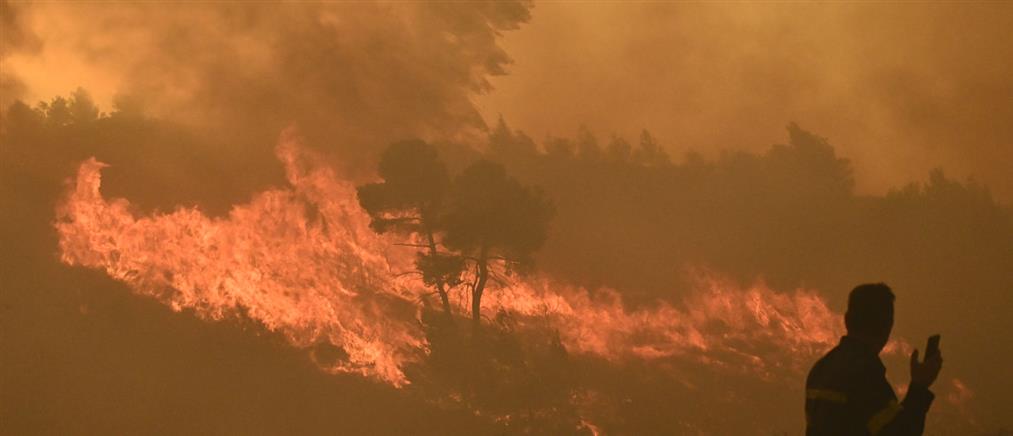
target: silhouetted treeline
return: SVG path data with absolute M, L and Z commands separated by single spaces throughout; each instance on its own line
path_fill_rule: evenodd
M 654 138 L 631 148 L 623 138 L 613 137 L 605 148 L 584 128 L 573 139 L 549 138 L 540 146 L 522 132 L 509 130 L 502 121 L 490 134 L 489 152 L 525 181 L 542 187 L 558 204 L 558 222 L 541 257 L 552 272 L 590 286 L 606 285 L 620 288 L 625 295 L 647 299 L 671 297 L 682 274 L 680 266 L 687 264 L 707 265 L 747 280 L 762 276 L 778 286 L 808 285 L 843 295 L 854 276 L 886 275 L 909 284 L 921 295 L 944 291 L 937 282 L 918 279 L 915 272 L 956 277 L 962 289 L 972 284 L 980 295 L 1000 296 L 1013 282 L 1013 273 L 1006 266 L 1013 265 L 1013 222 L 1009 209 L 993 201 L 986 188 L 972 181 L 955 181 L 937 169 L 923 182 L 915 182 L 882 196 L 856 195 L 850 162 L 838 156 L 828 141 L 793 124 L 788 126 L 788 143 L 771 147 L 765 154 L 726 153 L 711 161 L 691 152 L 680 163 L 661 158 L 637 161 L 633 156 L 651 154 Z M 574 150 L 599 150 L 570 153 L 558 152 L 559 144 L 582 144 Z M 641 138 L 652 138 L 646 130 Z
M 246 200 L 254 190 L 284 183 L 283 173 L 276 160 L 259 152 L 251 153 L 230 142 L 229 137 L 213 142 L 183 126 L 146 116 L 138 102 L 120 99 L 109 113 L 100 112 L 86 91 L 79 89 L 68 97 L 59 97 L 30 106 L 18 100 L 3 112 L 2 132 L 4 145 L 0 151 L 3 165 L 4 201 L 17 196 L 22 206 L 39 206 L 51 214 L 55 198 L 63 189 L 62 181 L 74 177 L 79 162 L 93 156 L 111 166 L 103 172 L 103 192 L 109 196 L 129 198 L 133 204 L 145 210 L 170 210 L 179 205 L 198 205 L 208 213 L 219 214 L 228 211 L 232 204 Z

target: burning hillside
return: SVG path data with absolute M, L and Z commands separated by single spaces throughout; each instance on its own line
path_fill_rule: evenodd
M 179 7 L 160 3 L 0 2 L 0 211 L 0 320 L 0 430 L 18 434 L 794 434 L 805 425 L 806 373 L 839 340 L 850 289 L 860 283 L 885 282 L 896 292 L 891 341 L 881 355 L 890 383 L 903 395 L 911 373 L 907 355 L 939 333 L 947 363 L 936 383 L 926 434 L 994 436 L 1011 427 L 1013 381 L 1003 363 L 1013 360 L 1013 228 L 1010 115 L 1010 11 L 1006 5 L 819 4 L 541 3 L 525 0 L 482 2 L 206 2 Z
M 149 217 L 134 217 L 127 199 L 105 200 L 100 194 L 102 163 L 92 158 L 82 164 L 57 220 L 63 262 L 105 270 L 110 276 L 127 283 L 139 294 L 155 297 L 176 310 L 190 310 L 208 319 L 245 314 L 270 329 L 284 332 L 296 347 L 307 347 L 324 340 L 348 352 L 348 361 L 333 369 L 363 373 L 396 384 L 404 383 L 403 364 L 426 353 L 426 343 L 417 326 L 425 285 L 405 274 L 411 253 L 368 230 L 368 218 L 356 204 L 354 187 L 314 161 L 289 133 L 278 146 L 278 157 L 284 163 L 290 187 L 259 193 L 250 203 L 236 206 L 226 219 L 212 219 L 191 208 Z M 548 317 L 569 351 L 611 359 L 683 356 L 705 359 L 708 351 L 737 355 L 756 368 L 802 363 L 834 343 L 843 331 L 839 320 L 813 292 L 779 294 L 763 287 L 740 291 L 716 277 L 700 278 L 700 288 L 684 310 L 665 304 L 651 310 L 625 311 L 619 294 L 605 290 L 594 293 L 556 284 L 545 278 L 517 280 L 490 295 L 490 307 L 528 317 Z M 783 354 L 759 357 L 753 349 L 766 346 Z M 739 365 L 714 357 L 715 364 Z
M 410 274 L 412 250 L 369 230 L 369 217 L 358 207 L 353 184 L 341 180 L 290 132 L 285 133 L 276 149 L 290 186 L 263 191 L 222 218 L 209 218 L 195 208 L 138 217 L 126 199 L 105 200 L 100 191 L 102 163 L 93 158 L 83 162 L 60 207 L 57 222 L 63 263 L 104 270 L 109 276 L 129 285 L 137 294 L 153 297 L 174 309 L 211 320 L 245 316 L 286 337 L 295 348 L 317 349 L 321 344 L 340 350 L 340 357 L 321 364 L 323 370 L 357 373 L 400 387 L 413 382 L 405 369 L 428 359 L 430 347 L 422 322 L 428 291 L 418 276 Z M 537 330 L 555 336 L 567 354 L 595 359 L 615 365 L 643 365 L 692 385 L 698 382 L 684 371 L 687 366 L 733 377 L 754 377 L 776 386 L 801 376 L 810 362 L 835 344 L 843 329 L 840 314 L 834 313 L 815 291 L 776 292 L 760 283 L 744 289 L 712 272 L 692 270 L 696 286 L 681 305 L 660 302 L 649 308 L 627 309 L 619 293 L 606 289 L 586 290 L 543 276 L 503 277 L 485 299 L 488 323 L 508 316 L 518 331 Z M 463 316 L 469 303 L 467 291 L 451 290 L 453 308 Z M 889 348 L 907 353 L 911 347 L 900 341 Z M 961 383 L 957 397 L 971 395 Z

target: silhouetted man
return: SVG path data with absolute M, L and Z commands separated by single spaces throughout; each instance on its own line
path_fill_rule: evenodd
M 911 381 L 904 401 L 899 404 L 892 387 L 885 378 L 885 369 L 878 355 L 888 341 L 894 321 L 894 295 L 889 287 L 881 283 L 860 285 L 851 292 L 845 317 L 847 333 L 836 347 L 816 363 L 810 372 L 806 384 L 806 404 L 807 436 L 840 435 L 921 435 L 924 429 L 925 417 L 935 395 L 928 389 L 936 379 L 942 364 L 941 352 L 926 356 L 924 363 L 918 361 L 918 349 L 911 354 Z

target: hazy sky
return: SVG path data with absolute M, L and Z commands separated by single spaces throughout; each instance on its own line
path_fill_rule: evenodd
M 13 94 L 31 101 L 67 94 L 81 85 L 106 109 L 119 93 L 140 102 L 148 114 L 192 126 L 212 136 L 215 143 L 229 143 L 264 149 L 264 160 L 275 166 L 272 148 L 281 130 L 296 124 L 313 146 L 331 150 L 352 171 L 373 173 L 373 153 L 392 141 L 413 137 L 478 142 L 484 137 L 482 118 L 470 98 L 489 89 L 487 76 L 501 72 L 509 57 L 498 45 L 497 34 L 517 27 L 530 17 L 524 3 L 502 1 L 491 3 L 304 3 L 189 3 L 180 7 L 157 3 L 119 3 L 114 6 L 92 3 L 18 3 L 4 10 L 5 31 L 3 85 L 5 98 Z
M 328 6 L 322 17 L 315 7 L 166 9 L 150 5 L 115 9 L 16 4 L 17 14 L 5 13 L 3 98 L 45 99 L 83 85 L 107 106 L 118 91 L 142 93 L 162 106 L 161 114 L 273 129 L 288 115 L 343 132 L 350 142 L 370 144 L 409 134 L 460 137 L 459 127 L 473 128 L 477 119 L 467 95 L 488 122 L 500 114 L 538 140 L 547 134 L 572 135 L 582 122 L 600 136 L 619 133 L 632 140 L 643 127 L 655 133 L 677 158 L 690 149 L 712 157 L 722 150 L 760 150 L 785 140 L 784 126 L 791 121 L 829 138 L 844 156 L 854 161 L 859 189 L 872 193 L 925 177 L 930 168 L 941 167 L 960 180 L 971 176 L 988 184 L 1001 202 L 1013 203 L 1013 44 L 1013 6 L 996 2 L 954 3 L 807 4 L 536 2 L 530 23 L 514 5 L 465 8 L 448 5 L 402 8 L 389 4 Z M 502 35 L 501 46 L 514 61 L 506 75 L 491 78 L 492 90 L 482 94 L 487 74 L 498 69 L 503 55 L 493 38 Z
M 785 140 L 784 126 L 791 120 L 828 138 L 844 156 L 855 161 L 859 189 L 875 192 L 916 179 L 925 179 L 928 170 L 936 166 L 961 179 L 971 176 L 988 184 L 1006 204 L 1013 200 L 1013 36 L 1013 7 L 995 2 L 961 3 L 932 2 L 863 4 L 735 3 L 711 4 L 685 3 L 550 2 L 536 4 L 531 22 L 518 31 L 506 34 L 502 45 L 515 61 L 508 75 L 493 79 L 496 90 L 477 101 L 488 120 L 501 112 L 512 125 L 539 139 L 548 134 L 572 134 L 582 122 L 600 136 L 616 132 L 634 140 L 639 129 L 648 128 L 667 144 L 676 158 L 689 149 L 712 155 L 721 150 L 760 150 Z

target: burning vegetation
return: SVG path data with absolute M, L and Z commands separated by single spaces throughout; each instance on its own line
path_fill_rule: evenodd
M 698 288 L 681 308 L 663 303 L 651 309 L 629 310 L 618 293 L 607 289 L 586 290 L 535 275 L 515 276 L 515 261 L 478 244 L 463 245 L 479 252 L 453 251 L 436 242 L 459 218 L 439 218 L 440 224 L 418 218 L 433 213 L 434 200 L 416 202 L 420 192 L 432 195 L 430 180 L 416 179 L 407 184 L 388 172 L 398 153 L 433 155 L 435 151 L 419 142 L 395 144 L 381 164 L 385 182 L 360 186 L 358 199 L 374 212 L 372 218 L 357 204 L 354 185 L 339 179 L 306 151 L 290 131 L 277 147 L 290 187 L 263 192 L 222 218 L 209 218 L 193 208 L 136 218 L 126 200 L 105 201 L 100 192 L 102 163 L 92 158 L 84 162 L 58 213 L 56 224 L 64 263 L 99 268 L 140 293 L 208 319 L 246 316 L 284 334 L 294 346 L 314 350 L 336 348 L 340 357 L 323 362 L 324 370 L 360 373 L 400 387 L 412 382 L 406 371 L 415 364 L 420 378 L 447 392 L 441 402 L 456 398 L 481 412 L 488 408 L 513 421 L 525 398 L 503 404 L 493 393 L 532 384 L 531 377 L 555 378 L 564 392 L 521 422 L 531 430 L 559 419 L 551 410 L 596 393 L 565 382 L 566 356 L 587 356 L 616 364 L 657 364 L 662 368 L 687 364 L 785 384 L 841 334 L 839 317 L 809 290 L 782 295 L 759 284 L 746 290 L 706 273 L 698 273 Z M 536 194 L 507 179 L 502 167 L 478 160 L 453 181 L 486 194 L 468 172 L 481 169 L 492 173 L 493 194 L 515 194 L 515 202 L 495 196 L 483 207 L 517 208 L 546 223 L 548 207 Z M 423 243 L 402 244 L 380 234 L 397 224 Z M 458 330 L 453 320 L 470 306 L 474 332 Z M 483 319 L 479 311 L 483 281 L 492 289 L 486 305 L 495 315 Z M 435 287 L 445 305 L 434 311 L 424 303 Z M 482 227 L 502 223 L 480 209 L 475 218 Z M 444 365 L 481 368 L 486 374 L 456 372 L 446 373 Z M 597 418 L 574 413 L 573 417 L 594 426 Z M 503 236 L 498 240 L 532 247 Z M 481 237 L 491 230 L 470 230 Z M 414 186 L 418 191 L 389 191 Z M 416 164 L 426 161 L 415 158 L 404 161 Z M 559 362 L 537 362 L 554 356 Z M 483 384 L 497 385 L 491 393 Z M 492 331 L 483 334 L 480 322 Z
M 944 333 L 947 361 L 927 427 L 935 434 L 997 435 L 1012 425 L 1009 331 L 1013 331 L 1013 213 L 983 183 L 934 170 L 923 179 L 876 193 L 856 189 L 856 166 L 831 141 L 790 122 L 785 141 L 757 152 L 704 150 L 682 154 L 657 130 L 599 136 L 613 127 L 593 124 L 536 139 L 501 118 L 487 126 L 475 100 L 511 62 L 498 38 L 531 19 L 531 4 L 523 1 L 388 4 L 198 5 L 173 11 L 151 4 L 126 5 L 115 11 L 85 6 L 9 4 L 0 0 L 4 27 L 0 106 L 0 232 L 6 249 L 0 256 L 0 343 L 0 422 L 13 433 L 201 434 L 794 434 L 803 425 L 804 372 L 844 334 L 842 312 L 847 289 L 862 281 L 887 281 L 897 292 L 896 334 L 882 355 L 895 386 L 903 387 L 907 356 L 929 333 Z M 84 89 L 34 104 L 23 102 L 41 81 L 32 59 L 58 59 L 62 49 L 85 57 L 81 69 L 115 76 L 117 96 L 101 109 Z M 742 138 L 756 131 L 733 126 L 725 133 L 697 125 L 688 137 Z M 731 91 L 705 106 L 725 106 Z
M 381 182 L 358 185 L 341 179 L 290 129 L 275 148 L 289 186 L 261 192 L 221 217 L 210 217 L 192 207 L 140 216 L 126 199 L 105 200 L 100 189 L 104 164 L 92 158 L 84 161 L 59 207 L 55 223 L 63 263 L 103 269 L 109 276 L 172 307 L 207 319 L 248 318 L 284 335 L 292 345 L 308 350 L 324 371 L 362 374 L 398 387 L 415 385 L 412 390 L 443 406 L 471 409 L 514 431 L 599 431 L 671 426 L 679 430 L 733 428 L 741 422 L 698 424 L 692 413 L 665 424 L 627 421 L 620 398 L 635 396 L 624 387 L 600 386 L 602 378 L 643 368 L 664 378 L 667 388 L 687 393 L 707 388 L 699 378 L 720 374 L 769 389 L 792 385 L 813 359 L 834 344 L 843 331 L 840 318 L 815 291 L 776 292 L 761 283 L 744 287 L 701 267 L 682 270 L 693 289 L 677 300 L 630 305 L 617 289 L 582 287 L 533 270 L 531 255 L 545 237 L 552 209 L 543 195 L 510 178 L 502 165 L 478 158 L 452 177 L 435 148 L 421 141 L 394 143 L 380 159 Z M 745 401 L 737 386 L 722 384 L 727 405 Z M 887 348 L 901 357 L 912 348 L 901 340 Z M 973 395 L 960 380 L 953 381 L 962 390 L 949 396 L 965 400 Z M 456 320 L 470 315 L 473 327 L 465 330 Z

